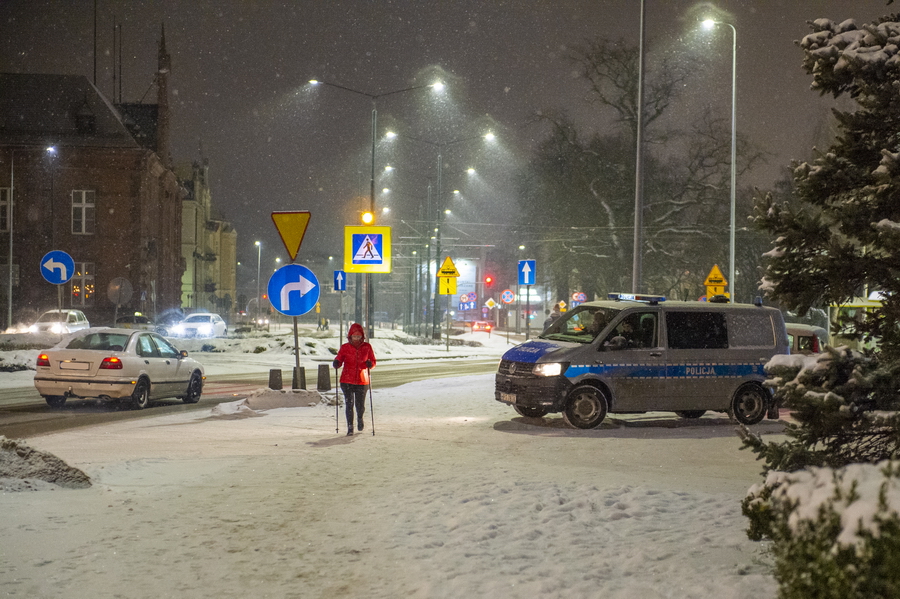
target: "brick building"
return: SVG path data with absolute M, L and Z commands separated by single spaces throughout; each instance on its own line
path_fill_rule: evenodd
M 150 315 L 181 306 L 181 282 L 185 266 L 182 256 L 182 200 L 185 192 L 170 167 L 167 86 L 169 64 L 163 37 L 160 46 L 157 105 L 113 105 L 85 76 L 0 73 L 0 311 L 0 324 L 28 323 L 40 312 L 57 306 L 82 308 L 93 325 L 111 325 L 115 313 L 122 314 L 139 310 Z M 41 275 L 41 258 L 51 250 L 65 251 L 77 264 L 73 278 L 65 285 L 50 284 Z M 109 287 L 125 278 L 134 291 L 128 301 L 117 307 L 108 297 Z

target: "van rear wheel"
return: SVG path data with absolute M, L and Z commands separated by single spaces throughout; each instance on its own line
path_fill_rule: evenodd
M 582 429 L 591 429 L 600 425 L 608 412 L 608 401 L 605 395 L 597 388 L 587 385 L 582 385 L 574 389 L 568 396 L 563 413 L 565 421 L 571 426 Z
M 765 390 L 758 385 L 752 384 L 746 384 L 738 389 L 733 398 L 731 408 L 731 413 L 734 419 L 742 424 L 751 425 L 759 423 L 766 414 L 768 406 L 768 395 Z
M 524 406 L 514 405 L 514 408 L 516 412 L 525 417 L 536 418 L 540 418 L 547 415 L 550 412 L 546 409 L 538 407 L 528 407 Z

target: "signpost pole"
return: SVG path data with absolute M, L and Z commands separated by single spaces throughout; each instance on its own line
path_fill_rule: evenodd
M 447 315 L 447 328 L 446 347 L 446 351 L 449 352 L 449 344 L 451 329 L 451 322 L 450 307 L 451 309 L 450 300 L 451 296 L 449 293 L 447 296 L 447 309 L 446 307 Z

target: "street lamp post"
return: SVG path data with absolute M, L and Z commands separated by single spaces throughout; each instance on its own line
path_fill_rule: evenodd
M 432 84 L 415 86 L 378 94 L 372 94 L 337 84 L 320 80 L 312 79 L 308 82 L 312 85 L 325 85 L 370 98 L 372 102 L 371 135 L 371 166 L 369 211 L 374 215 L 375 205 L 375 174 L 377 134 L 377 102 L 379 98 L 431 87 L 436 91 L 441 91 L 444 83 L 438 82 Z M 374 334 L 373 312 L 374 292 L 370 273 L 366 273 L 365 277 L 366 283 L 366 322 L 368 337 L 372 338 Z
M 257 278 L 257 290 L 256 301 L 257 299 L 256 315 L 257 325 L 259 322 L 261 307 L 260 305 L 261 301 L 261 273 L 260 269 L 261 265 L 261 241 L 255 241 L 255 244 L 258 250 Z
M 733 303 L 736 299 L 735 238 L 736 214 L 736 58 L 737 54 L 736 35 L 736 29 L 731 23 L 712 20 L 704 20 L 703 25 L 707 30 L 718 24 L 730 27 L 733 35 L 731 103 L 731 136 L 730 209 L 729 256 L 729 273 L 728 290 Z
M 449 146 L 480 138 L 490 142 L 496 139 L 495 133 L 489 133 L 456 139 L 448 142 L 435 142 L 419 138 L 403 135 L 408 139 L 433 146 L 437 149 L 436 199 L 435 220 L 435 268 L 440 270 L 441 262 L 441 245 L 442 221 L 445 210 L 443 209 L 442 194 L 443 152 Z M 435 280 L 435 291 L 433 300 L 432 323 L 432 338 L 439 338 L 441 320 L 439 315 L 438 296 L 438 284 Z M 389 132 L 387 137 L 394 138 L 399 134 Z M 472 169 L 467 169 L 467 172 L 472 173 Z M 428 258 L 425 263 L 428 264 Z

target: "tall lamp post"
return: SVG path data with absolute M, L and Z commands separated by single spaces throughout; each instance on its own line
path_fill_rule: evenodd
M 260 288 L 261 280 L 261 274 L 260 270 L 261 262 L 261 241 L 255 241 L 255 246 L 257 247 L 258 251 L 257 278 L 257 292 L 256 299 L 257 303 L 256 308 L 256 319 L 258 324 L 260 316 L 261 310 L 261 286 Z
M 377 132 L 377 102 L 379 98 L 431 87 L 434 91 L 442 91 L 444 86 L 442 82 L 437 82 L 432 84 L 415 86 L 378 94 L 372 94 L 341 85 L 316 79 L 312 79 L 308 82 L 312 85 L 325 85 L 370 98 L 372 102 L 371 135 L 371 167 L 369 212 L 375 214 L 375 175 Z M 366 322 L 368 337 L 372 338 L 374 334 L 373 311 L 374 295 L 370 273 L 366 273 Z
M 435 264 L 436 270 L 440 268 L 442 221 L 445 211 L 443 207 L 442 192 L 443 152 L 449 146 L 480 138 L 490 142 L 494 141 L 496 137 L 494 133 L 489 133 L 456 139 L 448 142 L 436 142 L 409 136 L 401 136 L 408 139 L 433 146 L 437 149 L 436 199 L 435 222 Z M 435 282 L 435 290 L 433 302 L 432 337 L 439 337 L 440 322 L 438 301 L 437 282 Z M 387 136 L 391 138 L 398 137 L 397 133 L 389 132 Z M 467 171 L 472 173 L 472 168 Z M 426 258 L 426 265 L 429 259 Z
M 731 157 L 730 222 L 729 245 L 729 275 L 728 290 L 733 303 L 736 299 L 735 241 L 736 211 L 736 58 L 737 54 L 736 37 L 736 29 L 731 23 L 709 19 L 703 21 L 704 28 L 710 29 L 716 25 L 725 25 L 731 28 L 733 36 L 732 69 L 731 128 Z

